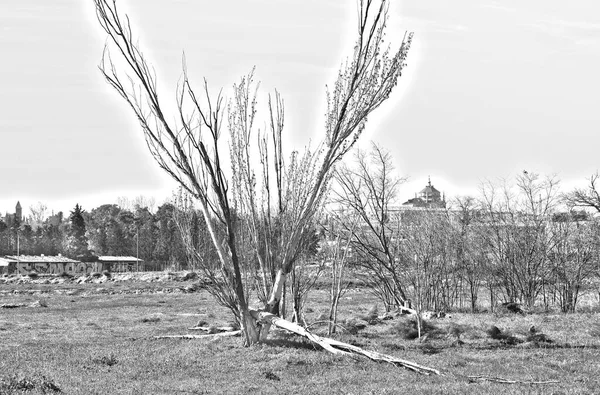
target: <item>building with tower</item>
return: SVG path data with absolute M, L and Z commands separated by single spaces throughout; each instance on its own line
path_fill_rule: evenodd
M 403 206 L 421 208 L 446 208 L 445 196 L 438 190 L 432 185 L 430 177 L 429 177 L 427 185 L 417 194 L 415 194 L 415 197 L 403 203 Z
M 5 223 L 9 228 L 15 226 L 19 226 L 23 223 L 22 208 L 20 202 L 18 201 L 15 208 L 15 213 L 13 214 L 6 213 L 4 221 Z

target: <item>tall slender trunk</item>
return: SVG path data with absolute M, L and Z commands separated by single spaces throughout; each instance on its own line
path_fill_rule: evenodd
M 276 275 L 274 284 L 269 299 L 268 299 L 265 307 L 265 311 L 277 315 L 279 314 L 279 306 L 282 299 L 284 287 L 287 277 L 287 273 L 284 272 L 283 269 L 279 269 Z

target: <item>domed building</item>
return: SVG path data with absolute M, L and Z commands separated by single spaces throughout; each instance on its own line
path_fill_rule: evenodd
M 418 194 L 415 194 L 415 198 L 410 199 L 402 204 L 404 206 L 424 208 L 446 208 L 445 196 L 431 184 L 431 181 L 429 177 L 427 186 L 421 190 Z

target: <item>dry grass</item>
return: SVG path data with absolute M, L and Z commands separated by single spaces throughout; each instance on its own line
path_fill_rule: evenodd
M 148 284 L 128 283 L 82 284 L 73 295 L 53 292 L 14 294 L 0 296 L 0 303 L 20 303 L 28 305 L 42 297 L 48 307 L 26 307 L 0 310 L 0 393 L 128 394 L 257 393 L 332 393 L 379 394 L 414 393 L 431 394 L 532 393 L 557 394 L 600 393 L 600 320 L 597 314 L 545 314 L 531 315 L 453 314 L 453 318 L 432 321 L 434 328 L 425 341 L 405 339 L 402 331 L 397 330 L 407 318 L 380 322 L 374 320 L 355 334 L 341 331 L 339 339 L 367 348 L 380 351 L 442 370 L 443 377 L 420 376 L 390 365 L 336 356 L 317 350 L 304 340 L 281 332 L 275 332 L 268 343 L 247 349 L 240 346 L 238 337 L 202 340 L 153 339 L 154 335 L 183 334 L 200 320 L 216 326 L 227 326 L 231 319 L 226 310 L 217 307 L 206 292 L 185 293 L 181 292 L 162 293 L 158 287 L 151 293 L 135 293 L 136 289 L 147 289 Z M 340 307 L 340 322 L 373 315 L 375 301 L 367 292 L 355 289 L 347 294 Z M 526 342 L 514 345 L 490 338 L 486 332 L 492 324 L 516 337 L 525 339 L 532 324 L 555 342 L 549 345 Z M 308 323 L 316 321 L 320 312 L 326 310 L 327 290 L 317 290 L 309 298 L 310 311 L 307 315 Z M 468 376 L 492 376 L 524 381 L 543 381 L 556 380 L 557 384 L 502 384 L 484 381 L 469 380 Z M 126 289 L 128 293 L 108 294 L 115 288 Z M 315 331 L 326 329 L 315 325 Z

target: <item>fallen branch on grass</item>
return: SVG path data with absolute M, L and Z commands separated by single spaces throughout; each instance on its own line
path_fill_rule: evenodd
M 205 313 L 179 313 L 175 315 L 182 316 L 207 316 L 207 314 Z
M 254 319 L 266 326 L 273 326 L 296 334 L 306 338 L 331 353 L 352 356 L 357 355 L 361 355 L 377 362 L 385 362 L 400 366 L 418 373 L 427 375 L 432 374 L 441 375 L 440 371 L 389 355 L 363 349 L 359 347 L 332 339 L 319 336 L 312 333 L 307 329 L 297 324 L 283 319 L 273 314 L 261 311 L 253 310 L 251 312 Z M 197 326 L 188 329 L 193 330 L 202 330 L 208 332 L 219 330 L 222 332 L 203 335 L 172 335 L 154 336 L 155 339 L 164 339 L 168 338 L 185 339 L 201 339 L 211 337 L 216 337 L 235 336 L 240 334 L 242 330 L 232 330 L 234 327 L 216 327 Z
M 329 324 L 333 322 L 329 320 L 324 320 L 322 321 L 316 321 L 306 326 L 306 328 L 307 330 L 314 326 L 321 325 Z M 344 331 L 349 332 L 347 328 L 346 328 L 342 325 L 338 323 L 334 323 L 334 326 L 343 330 Z
M 205 331 L 205 332 L 214 334 L 215 333 L 236 331 L 238 329 L 232 326 L 215 327 L 209 326 L 194 326 L 196 327 L 191 327 L 187 329 L 190 330 L 200 330 Z
M 482 376 L 466 376 L 468 380 L 472 382 L 481 381 L 487 381 L 505 384 L 556 384 L 560 381 L 534 381 L 512 380 L 498 377 Z
M 222 337 L 237 336 L 241 334 L 241 329 L 236 331 L 224 332 L 212 334 L 200 335 L 168 335 L 154 336 L 153 339 L 165 339 L 169 338 L 178 339 L 200 339 L 211 338 Z
M 403 360 L 392 356 L 372 351 L 363 350 L 362 348 L 346 343 L 316 335 L 299 325 L 283 319 L 273 314 L 259 311 L 251 311 L 252 315 L 257 321 L 283 329 L 304 337 L 328 351 L 334 354 L 351 355 L 361 355 L 378 362 L 387 362 L 395 365 L 404 367 L 415 372 L 427 375 L 431 374 L 442 375 L 439 371 L 435 369 L 419 365 L 410 361 Z

